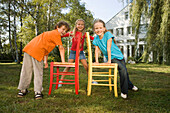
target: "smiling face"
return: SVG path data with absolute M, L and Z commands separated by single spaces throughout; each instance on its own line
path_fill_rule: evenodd
M 84 22 L 82 21 L 77 21 L 76 26 L 77 30 L 80 32 L 82 32 L 84 30 L 85 26 Z
M 104 33 L 106 29 L 103 24 L 104 23 L 98 22 L 97 21 L 94 25 L 94 32 L 101 38 L 103 38 Z
M 67 31 L 66 25 L 65 27 L 64 25 L 59 28 L 57 26 L 57 29 L 61 36 L 65 35 Z

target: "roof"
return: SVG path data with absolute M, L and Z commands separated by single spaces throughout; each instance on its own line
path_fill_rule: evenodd
M 121 10 L 115 15 L 107 22 L 106 23 L 106 24 L 119 14 L 121 12 L 131 4 L 130 2 L 129 4 L 128 4 Z

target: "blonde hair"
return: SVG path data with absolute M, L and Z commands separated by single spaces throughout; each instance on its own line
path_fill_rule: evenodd
M 85 33 L 85 21 L 82 19 L 77 19 L 75 23 L 75 25 L 73 31 L 73 35 L 75 38 L 75 35 L 78 30 L 76 26 L 77 26 L 77 22 L 79 21 L 83 21 L 84 23 L 84 29 L 82 31 L 82 37 Z

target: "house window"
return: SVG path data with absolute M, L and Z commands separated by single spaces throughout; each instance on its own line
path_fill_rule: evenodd
M 132 27 L 128 26 L 130 27 L 127 27 L 127 35 L 132 34 Z
M 125 12 L 125 20 L 129 19 L 128 18 L 128 12 Z
M 116 34 L 117 36 L 124 35 L 124 29 L 122 28 L 117 28 L 116 30 Z
M 124 29 L 123 28 L 119 28 L 121 29 L 121 35 L 124 35 Z
M 116 43 L 124 43 L 124 41 L 122 40 L 117 40 Z
M 142 42 L 140 41 L 145 41 L 145 38 L 140 38 L 139 41 Z
M 120 30 L 116 29 L 116 35 L 119 36 L 119 31 Z
M 144 34 L 147 32 L 147 26 L 148 28 L 147 24 L 142 24 L 141 26 L 140 24 L 139 33 Z

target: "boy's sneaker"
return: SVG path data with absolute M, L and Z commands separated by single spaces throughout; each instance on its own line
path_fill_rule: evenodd
M 135 86 L 133 86 L 132 90 L 134 91 L 138 91 L 138 88 Z
M 58 87 L 62 87 L 62 84 L 58 84 Z M 59 81 L 59 83 L 64 83 L 61 81 Z
M 121 93 L 121 97 L 124 99 L 127 99 L 127 94 L 125 94 Z
M 41 93 L 36 93 L 35 95 L 35 99 L 38 100 L 43 98 L 43 94 Z
M 21 97 L 25 96 L 28 92 L 27 88 L 25 91 L 22 91 L 20 90 L 17 96 L 17 97 Z

